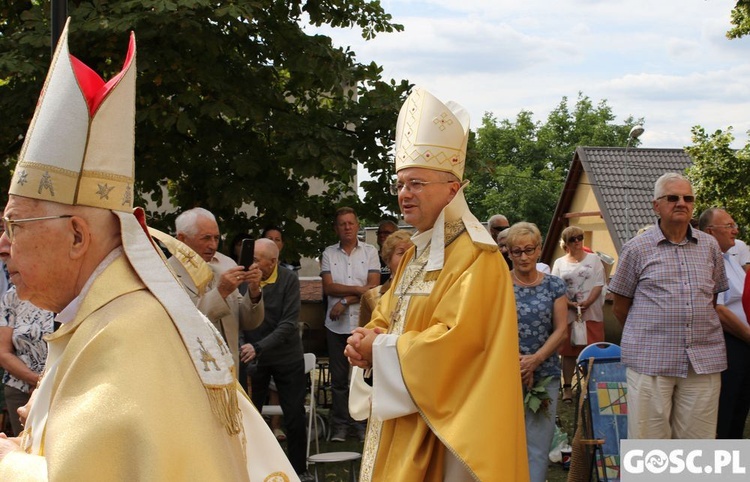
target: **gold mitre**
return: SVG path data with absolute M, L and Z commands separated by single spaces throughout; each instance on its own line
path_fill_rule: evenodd
M 70 54 L 68 47 L 68 20 L 60 38 L 31 123 L 28 130 L 11 183 L 9 194 L 72 205 L 81 205 L 132 213 L 133 204 L 135 87 L 136 78 L 135 57 L 135 36 L 131 34 L 128 51 L 122 71 L 106 83 L 92 70 Z
M 469 116 L 465 108 L 451 101 L 444 103 L 422 88 L 415 88 L 406 100 L 400 111 L 396 127 L 395 158 L 396 171 L 411 167 L 418 167 L 454 173 L 459 180 L 463 179 L 469 130 Z

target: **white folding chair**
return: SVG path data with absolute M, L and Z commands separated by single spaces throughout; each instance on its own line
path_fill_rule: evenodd
M 316 447 L 316 453 L 320 453 L 318 437 L 319 430 L 318 427 L 319 420 L 322 425 L 325 432 L 325 425 L 323 421 L 317 413 L 315 402 L 316 384 L 317 378 L 316 369 L 317 365 L 315 353 L 304 353 L 304 368 L 306 374 L 310 374 L 311 384 L 310 390 L 309 403 L 305 405 L 305 410 L 308 416 L 307 439 L 307 449 L 306 454 L 308 459 L 310 455 L 311 440 L 314 436 Z M 264 405 L 261 411 L 262 415 L 267 416 L 283 415 L 280 405 Z

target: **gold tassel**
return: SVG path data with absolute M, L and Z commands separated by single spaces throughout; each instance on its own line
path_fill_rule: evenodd
M 227 430 L 230 435 L 236 435 L 240 433 L 242 428 L 242 418 L 238 403 L 237 392 L 235 385 L 229 385 L 225 386 L 205 386 L 212 410 Z

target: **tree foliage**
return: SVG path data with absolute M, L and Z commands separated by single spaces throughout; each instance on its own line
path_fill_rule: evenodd
M 687 171 L 687 176 L 691 181 L 696 194 L 696 203 L 695 208 L 696 216 L 705 209 L 712 207 L 723 207 L 739 225 L 743 239 L 749 232 L 750 222 L 750 154 L 750 141 L 741 149 L 737 150 L 730 147 L 734 139 L 731 126 L 725 131 L 719 130 L 709 134 L 699 125 L 692 129 L 692 145 L 685 148 L 694 163 Z
M 725 35 L 730 39 L 735 39 L 750 34 L 750 0 L 738 0 L 735 6 L 731 12 L 731 18 L 730 23 L 734 26 Z
M 467 198 L 478 218 L 485 219 L 494 214 L 502 213 L 512 222 L 524 220 L 536 223 L 544 234 L 548 228 L 575 150 L 579 146 L 626 146 L 630 128 L 637 123 L 631 115 L 621 124 L 615 124 L 615 114 L 604 99 L 595 106 L 589 98 L 579 92 L 576 104 L 571 109 L 566 96 L 550 113 L 545 123 L 534 121 L 532 111 L 521 111 L 513 121 L 506 119 L 499 121 L 490 113 L 485 114 L 468 154 L 466 177 L 472 181 L 467 188 Z
M 383 81 L 379 65 L 359 63 L 351 49 L 332 46 L 331 38 L 306 32 L 306 24 L 359 29 L 365 38 L 401 29 L 375 0 L 69 0 L 71 52 L 108 80 L 119 71 L 123 62 L 129 30 L 137 33 L 136 177 L 142 203 L 152 199 L 151 207 L 164 205 L 167 199 L 181 210 L 200 205 L 216 213 L 224 232 L 257 231 L 267 224 L 284 224 L 291 252 L 311 255 L 319 252 L 333 234 L 328 227 L 336 205 L 351 204 L 365 217 L 377 219 L 381 207 L 394 208 L 382 185 L 370 184 L 367 203 L 360 203 L 353 182 L 358 161 L 378 180 L 390 176 L 388 158 L 398 111 L 409 85 L 404 81 Z M 1 189 L 6 187 L 50 62 L 49 1 L 6 1 L 0 9 L 0 103 L 4 121 L 0 125 L 0 155 L 5 167 L 0 174 Z M 168 230 L 174 215 L 150 209 L 151 223 Z M 259 216 L 250 218 L 240 207 L 245 203 L 257 207 Z M 297 218 L 318 222 L 322 229 L 304 229 Z M 316 191 L 312 178 L 324 180 L 326 188 Z

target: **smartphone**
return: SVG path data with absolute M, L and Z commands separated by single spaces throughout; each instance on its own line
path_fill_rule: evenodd
M 247 271 L 250 265 L 252 265 L 254 261 L 254 246 L 255 240 L 251 239 L 242 240 L 240 255 L 238 264 L 243 267 Z

